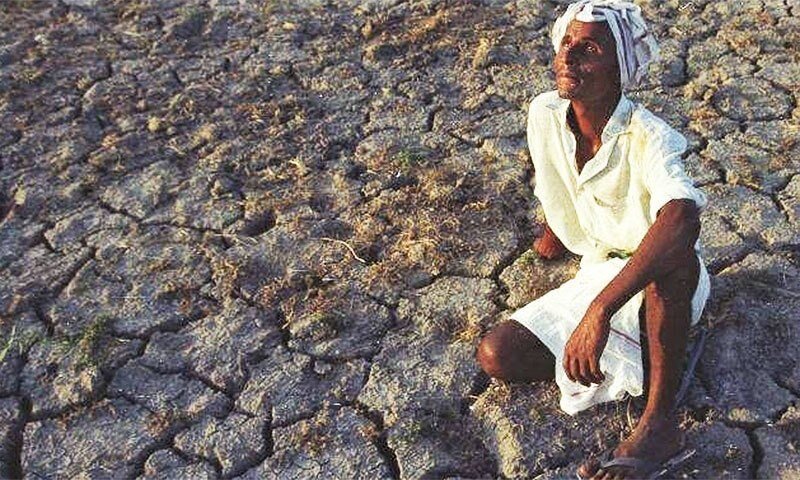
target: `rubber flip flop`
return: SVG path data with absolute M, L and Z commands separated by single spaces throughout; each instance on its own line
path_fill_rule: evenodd
M 655 462 L 633 457 L 619 457 L 613 458 L 613 449 L 610 449 L 600 457 L 608 459 L 601 463 L 598 469 L 604 469 L 614 466 L 620 466 L 630 468 L 640 474 L 644 474 L 643 478 L 650 480 L 656 480 L 662 478 L 670 473 L 690 458 L 695 455 L 696 450 L 692 449 L 682 450 L 672 457 L 662 462 Z M 580 480 L 588 480 L 584 477 L 581 477 L 576 471 L 576 477 Z

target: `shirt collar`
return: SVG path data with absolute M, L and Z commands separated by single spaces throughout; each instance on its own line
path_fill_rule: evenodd
M 622 93 L 615 109 L 605 126 L 601 135 L 602 142 L 605 143 L 613 137 L 627 132 L 633 108 L 633 103 Z M 557 113 L 557 117 L 562 126 L 567 128 L 567 114 L 570 104 L 569 100 L 557 96 L 547 106 Z

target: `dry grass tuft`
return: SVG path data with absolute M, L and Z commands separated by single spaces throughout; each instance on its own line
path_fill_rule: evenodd
M 377 426 L 371 423 L 363 424 L 359 429 L 359 433 L 366 439 L 372 442 L 376 440 L 380 435 L 380 431 Z
M 330 421 L 327 415 L 322 414 L 313 419 L 302 421 L 299 426 L 297 434 L 297 443 L 301 448 L 305 448 L 312 455 L 319 455 L 324 449 L 325 445 L 330 441 L 325 431 L 329 425 Z
M 407 30 L 406 40 L 415 43 L 421 42 L 423 40 L 430 34 L 438 29 L 447 25 L 448 21 L 448 13 L 445 9 L 440 9 L 433 15 L 422 19 L 412 24 L 408 31 Z
M 98 362 L 96 356 L 99 343 L 101 338 L 108 329 L 110 319 L 106 316 L 101 316 L 94 320 L 87 328 L 83 330 L 81 334 L 77 339 L 75 345 L 76 362 L 79 367 L 88 366 L 96 366 Z
M 476 339 L 483 333 L 480 318 L 475 312 L 475 311 L 471 309 L 466 312 L 466 317 L 463 321 L 461 328 L 453 332 L 453 340 L 456 342 L 472 343 Z

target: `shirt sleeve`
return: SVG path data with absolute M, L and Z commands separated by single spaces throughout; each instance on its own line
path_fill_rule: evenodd
M 682 157 L 687 145 L 685 138 L 677 132 L 673 132 L 656 141 L 649 151 L 645 162 L 644 183 L 650 194 L 650 205 L 649 212 L 651 217 L 654 221 L 658 212 L 665 204 L 674 199 L 688 199 L 693 200 L 701 211 L 707 206 L 707 199 L 704 193 L 694 186 L 692 179 L 685 173 Z

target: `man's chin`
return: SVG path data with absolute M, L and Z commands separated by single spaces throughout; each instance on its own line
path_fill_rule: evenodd
M 579 92 L 582 82 L 577 80 L 566 77 L 557 77 L 555 84 L 558 92 L 559 96 L 564 99 L 574 99 Z
M 568 99 L 570 100 L 575 98 L 575 89 L 569 88 L 565 88 L 557 87 L 557 91 L 560 98 L 564 99 Z

